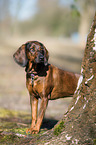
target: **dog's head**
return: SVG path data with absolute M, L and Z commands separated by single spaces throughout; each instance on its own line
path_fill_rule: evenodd
M 42 63 L 46 66 L 48 63 L 48 61 L 49 55 L 47 50 L 43 44 L 37 41 L 30 41 L 24 44 L 14 53 L 13 57 L 18 64 L 23 67 L 24 67 L 26 66 L 28 61 L 32 62 L 33 63 Z

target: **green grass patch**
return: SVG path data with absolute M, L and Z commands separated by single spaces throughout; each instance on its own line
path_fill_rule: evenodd
M 23 141 L 27 142 L 26 141 L 26 137 L 28 141 L 29 139 L 30 141 L 31 137 L 35 139 L 36 138 L 40 136 L 38 135 L 42 135 L 46 130 L 42 129 L 40 131 L 38 134 L 29 134 L 31 133 L 26 134 L 26 130 L 30 127 L 30 123 L 31 117 L 30 113 L 18 111 L 9 110 L 0 108 L 0 144 L 17 144 L 22 142 Z
M 96 139 L 93 140 L 93 145 L 96 145 Z
M 4 118 L 13 117 L 23 117 L 25 119 L 29 119 L 29 116 L 31 119 L 31 115 L 27 112 L 23 111 L 17 111 L 5 109 L 0 108 L 0 118 Z
M 26 134 L 27 127 L 28 129 L 30 125 L 30 123 L 26 123 L 30 121 L 31 117 L 30 113 L 29 113 L 22 111 L 17 111 L 4 109 L 0 108 L 0 144 L 16 144 L 22 140 L 22 138 L 24 138 L 28 135 L 30 134 Z
M 54 129 L 54 135 L 58 135 L 57 136 L 62 132 L 62 130 L 65 126 L 64 125 L 64 121 L 61 121 Z

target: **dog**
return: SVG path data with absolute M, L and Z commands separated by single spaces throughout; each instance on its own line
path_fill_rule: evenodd
M 29 41 L 24 44 L 14 53 L 13 57 L 14 59 L 20 66 L 25 67 L 26 75 L 26 85 L 30 95 L 30 100 L 32 117 L 32 121 L 31 126 L 30 128 L 26 130 L 26 133 L 31 132 L 29 133 L 36 134 L 40 131 L 40 129 L 45 111 L 47 107 L 49 99 L 50 100 L 54 100 L 59 98 L 68 97 L 73 95 L 76 88 L 79 76 L 78 75 L 71 72 L 68 72 L 60 69 L 51 64 L 48 63 L 49 55 L 49 54 L 45 46 L 41 43 L 37 41 Z M 40 97 L 41 101 L 39 112 L 38 111 L 38 100 Z M 37 111 L 38 113 L 38 118 L 37 115 Z

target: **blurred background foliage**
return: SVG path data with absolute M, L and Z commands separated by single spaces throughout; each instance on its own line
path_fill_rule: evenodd
M 11 36 L 20 35 L 22 36 L 27 35 L 31 35 L 50 36 L 69 37 L 73 34 L 75 33 L 79 33 L 79 36 L 80 40 L 84 40 L 85 36 L 88 32 L 90 24 L 92 21 L 96 8 L 96 0 L 48 0 L 31 0 L 31 3 L 30 0 L 0 0 L 0 35 L 5 37 L 6 36 Z M 24 18 L 22 18 L 27 10 L 28 15 Z M 27 2 L 27 6 L 25 9 L 26 1 Z

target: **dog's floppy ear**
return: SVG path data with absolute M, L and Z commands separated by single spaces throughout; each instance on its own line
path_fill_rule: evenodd
M 44 46 L 44 64 L 45 66 L 48 65 L 49 54 L 46 48 Z
M 14 53 L 13 57 L 17 64 L 18 63 L 20 66 L 25 67 L 27 64 L 28 60 L 26 54 L 26 48 L 24 43 L 20 48 L 19 46 L 19 49 Z

